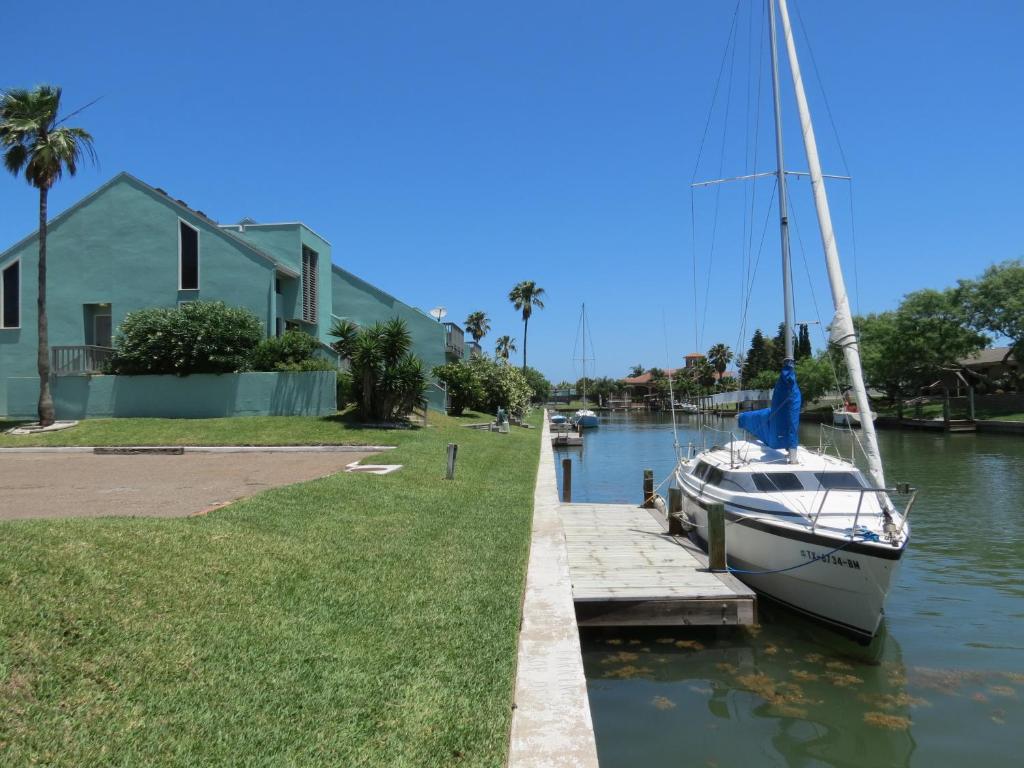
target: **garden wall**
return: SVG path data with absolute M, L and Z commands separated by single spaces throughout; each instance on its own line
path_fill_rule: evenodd
M 54 378 L 53 394 L 57 419 L 74 419 L 123 417 L 200 418 L 281 415 L 324 416 L 336 413 L 336 374 L 332 371 L 309 372 L 259 372 L 232 374 L 195 374 L 183 377 L 169 375 L 137 376 L 63 376 Z M 11 418 L 35 418 L 37 414 L 38 378 L 7 378 L 7 416 Z

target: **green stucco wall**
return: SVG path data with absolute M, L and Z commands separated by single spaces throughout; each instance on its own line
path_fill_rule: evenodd
M 412 338 L 413 353 L 422 360 L 428 373 L 435 367 L 445 363 L 445 333 L 442 325 L 420 311 L 409 306 L 392 296 L 335 265 L 332 271 L 333 312 L 337 317 L 346 318 L 364 326 L 398 317 L 406 322 Z M 436 410 L 444 410 L 444 393 L 432 384 L 427 391 L 429 406 Z
M 253 311 L 273 333 L 275 264 L 223 232 L 212 222 L 190 212 L 128 176 L 122 174 L 51 223 L 48 238 L 48 306 L 50 346 L 79 345 L 91 342 L 86 305 L 110 304 L 114 331 L 129 311 L 156 306 L 173 307 L 179 300 L 218 300 Z M 8 377 L 35 376 L 37 336 L 36 283 L 38 244 L 34 234 L 0 256 L 0 269 L 15 259 L 21 259 L 21 329 L 0 329 L 0 391 Z M 178 218 L 199 230 L 200 290 L 179 291 Z M 0 392 L 0 414 L 11 409 L 7 392 Z
M 328 334 L 331 325 L 332 305 L 331 276 L 332 254 L 330 244 L 302 223 L 283 223 L 279 224 L 247 224 L 228 228 L 235 234 L 249 241 L 301 275 L 302 249 L 303 245 L 318 253 L 319 300 L 317 322 L 315 327 L 302 324 L 305 330 L 317 336 L 322 342 L 329 344 L 332 340 Z M 284 292 L 282 308 L 278 315 L 286 320 L 301 320 L 301 278 L 289 279 L 282 280 Z
M 185 377 L 167 376 L 64 376 L 55 378 L 53 392 L 57 419 L 114 418 L 121 417 L 200 418 L 279 415 L 326 416 L 336 413 L 336 374 L 331 371 L 311 372 L 258 372 L 235 374 L 196 374 Z M 8 382 L 10 417 L 35 418 L 38 395 L 38 380 L 31 378 L 9 378 Z

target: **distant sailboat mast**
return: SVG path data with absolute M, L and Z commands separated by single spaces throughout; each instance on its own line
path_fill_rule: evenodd
M 781 19 L 799 114 L 819 227 L 824 250 L 835 312 L 831 327 L 831 341 L 842 348 L 858 408 L 862 415 L 861 423 L 865 439 L 863 447 L 869 466 L 869 472 L 877 487 L 885 488 L 884 474 L 869 402 L 864 382 L 856 335 L 839 257 L 814 133 L 796 51 L 786 0 L 778 0 Z M 791 334 L 787 326 L 787 357 L 791 354 Z M 768 0 L 771 7 L 774 0 Z

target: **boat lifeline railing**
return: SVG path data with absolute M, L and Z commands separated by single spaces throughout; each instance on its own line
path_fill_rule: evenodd
M 887 527 L 892 524 L 890 516 L 884 504 L 880 505 L 887 520 L 886 531 L 892 540 L 897 540 L 904 530 L 917 495 L 918 491 L 907 483 L 898 483 L 895 487 L 887 488 L 868 487 L 860 488 L 826 488 L 817 511 L 812 520 L 812 532 L 814 532 L 821 516 L 830 494 L 834 491 L 838 493 L 857 493 L 858 497 L 856 509 L 850 535 L 851 541 L 856 534 L 859 518 L 863 505 L 864 496 L 869 493 L 883 494 L 887 497 L 893 495 L 910 496 L 901 514 L 902 520 L 898 530 L 893 526 L 891 530 Z M 837 516 L 845 516 L 845 513 L 836 513 Z

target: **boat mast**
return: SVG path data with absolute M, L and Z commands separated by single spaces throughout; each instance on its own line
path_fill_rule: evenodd
M 885 488 L 884 473 L 862 371 L 858 345 L 838 253 L 814 132 L 799 66 L 786 0 L 778 0 L 781 19 L 799 114 L 820 232 L 823 245 L 835 312 L 830 331 L 831 341 L 842 348 L 858 408 L 862 415 L 861 423 L 865 439 L 863 445 L 871 476 L 877 487 Z
M 794 357 L 793 333 L 794 315 L 794 305 L 791 274 L 791 263 L 787 205 L 786 176 L 784 162 L 779 75 L 775 10 L 773 0 L 767 0 L 769 15 L 770 48 L 771 56 L 777 165 L 776 171 L 778 186 L 784 305 L 785 349 L 784 358 L 791 361 Z
M 585 303 L 581 303 L 581 310 L 582 344 L 582 359 L 583 385 L 582 402 L 584 411 L 587 405 L 586 388 L 587 383 L 586 374 L 586 326 Z
M 791 362 L 794 358 L 793 328 L 794 320 L 794 305 L 791 272 L 791 262 L 787 204 L 788 200 L 784 159 L 781 110 L 781 98 L 779 76 L 775 12 L 773 0 L 767 0 L 769 15 L 769 24 L 776 153 L 777 159 L 777 173 L 784 302 L 784 360 Z M 788 451 L 789 463 L 796 464 L 798 453 L 794 447 Z

